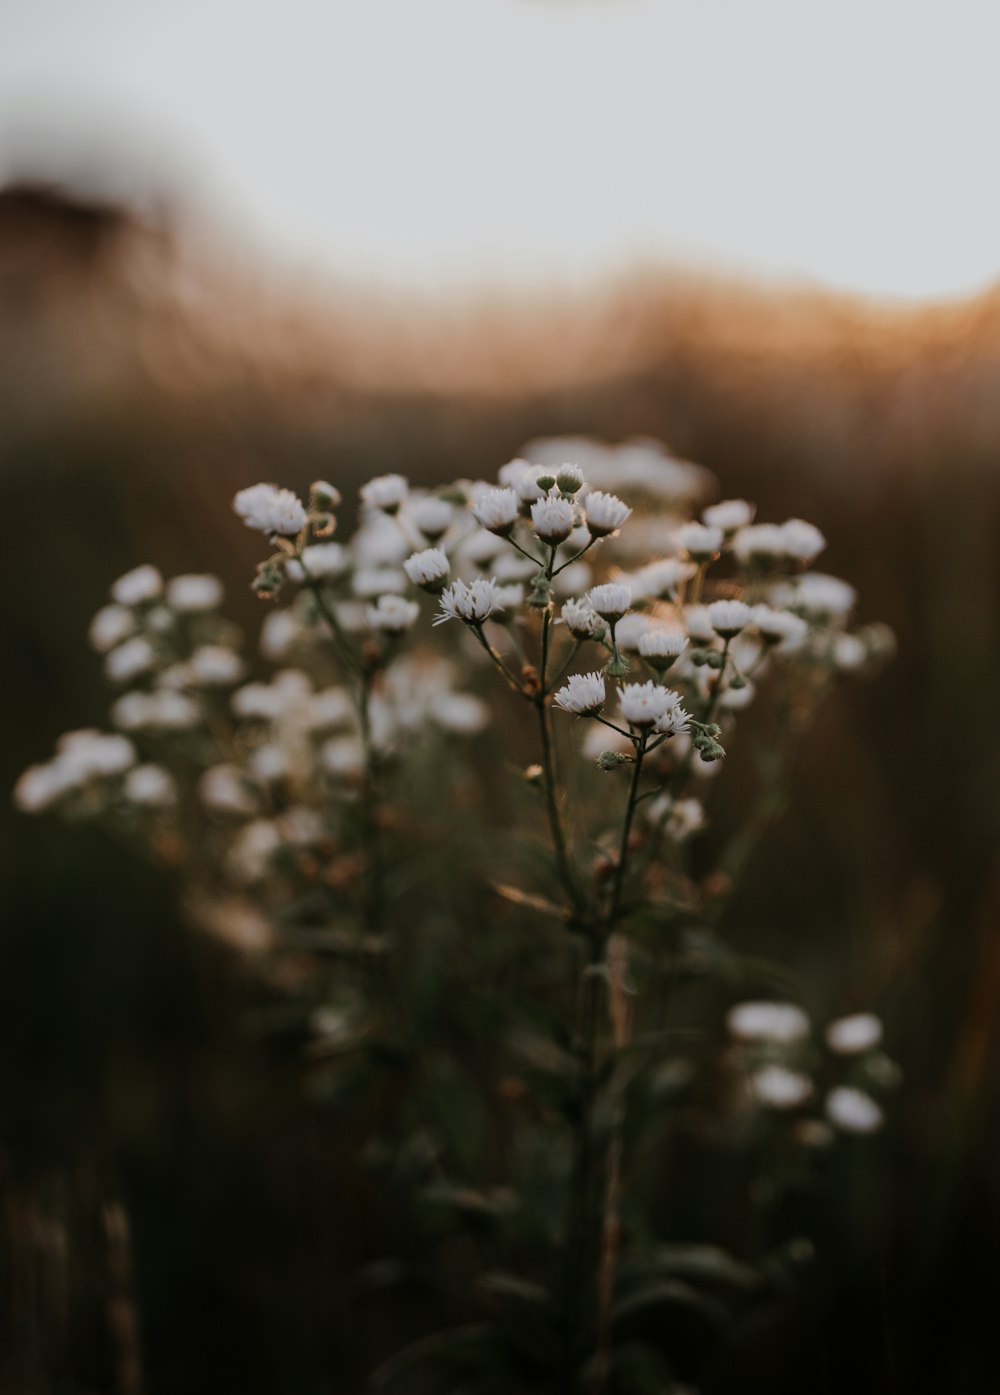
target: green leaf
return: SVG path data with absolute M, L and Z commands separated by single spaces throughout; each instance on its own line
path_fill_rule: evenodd
M 470 1324 L 426 1336 L 412 1343 L 381 1364 L 370 1376 L 370 1386 L 375 1391 L 384 1390 L 399 1377 L 408 1373 L 418 1366 L 437 1361 L 449 1365 L 473 1365 L 488 1357 L 495 1337 L 495 1330 L 492 1324 Z

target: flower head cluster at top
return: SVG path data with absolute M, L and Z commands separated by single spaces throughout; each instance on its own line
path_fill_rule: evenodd
M 465 480 L 434 490 L 413 487 L 401 474 L 381 475 L 360 487 L 357 526 L 348 538 L 338 536 L 342 498 L 336 486 L 317 480 L 306 496 L 263 482 L 239 491 L 233 509 L 246 525 L 270 539 L 272 551 L 258 568 L 253 587 L 263 599 L 291 598 L 268 613 L 261 631 L 260 654 L 278 670 L 267 682 L 252 681 L 240 634 L 221 614 L 222 586 L 213 575 L 164 578 L 147 564 L 117 580 L 89 635 L 118 694 L 111 708 L 112 732 L 80 731 L 62 738 L 52 759 L 25 772 L 14 795 L 21 808 L 144 820 L 165 849 L 209 847 L 221 874 L 245 886 L 293 855 L 338 842 L 338 803 L 370 785 L 377 771 L 412 751 L 414 733 L 475 734 L 488 720 L 473 661 L 492 662 L 506 683 L 535 704 L 583 719 L 581 749 L 605 771 L 640 758 L 653 788 L 644 812 L 657 837 L 683 843 L 707 823 L 698 783 L 715 768 L 737 715 L 769 680 L 793 681 L 807 694 L 839 673 L 864 669 L 889 647 L 883 627 L 846 628 L 856 598 L 849 584 L 812 568 L 825 543 L 817 528 L 799 519 L 763 524 L 743 499 L 702 506 L 711 481 L 706 472 L 644 441 L 613 448 L 582 440 L 539 441 L 490 480 Z M 427 647 L 440 632 L 451 652 L 447 658 Z M 453 621 L 477 643 L 455 645 Z

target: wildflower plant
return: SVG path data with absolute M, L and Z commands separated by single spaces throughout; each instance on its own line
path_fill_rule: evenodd
M 875 1133 L 892 1075 L 877 1017 L 862 1011 L 830 1024 L 821 1049 L 800 1006 L 771 998 L 737 1000 L 740 987 L 758 987 L 718 931 L 787 772 L 787 753 L 834 681 L 874 669 L 892 648 L 883 626 L 847 629 L 856 598 L 849 584 L 811 569 L 825 540 L 806 522 L 763 523 L 744 499 L 704 507 L 707 474 L 643 442 L 616 449 L 580 441 L 539 443 L 488 481 L 462 481 L 430 493 L 391 473 L 364 484 L 354 534 L 339 539 L 340 492 L 321 480 L 304 500 L 288 489 L 258 483 L 235 496 L 235 514 L 270 540 L 253 585 L 269 609 L 259 647 L 276 672 L 255 679 L 214 577 L 162 578 L 148 565 L 118 580 L 90 635 L 117 690 L 110 733 L 70 732 L 49 762 L 26 771 L 14 794 L 22 809 L 101 818 L 180 870 L 193 917 L 276 966 L 289 961 L 332 1092 L 359 1079 L 377 1100 L 367 1161 L 416 1217 L 410 1264 L 426 1276 L 428 1247 L 441 1246 L 442 1308 L 451 1321 L 377 1367 L 376 1384 L 388 1386 L 415 1364 L 463 1363 L 468 1389 L 640 1390 L 672 1377 L 671 1350 L 638 1319 L 666 1301 L 698 1301 L 697 1284 L 663 1289 L 679 1275 L 725 1280 L 738 1261 L 658 1233 L 649 1157 L 660 1138 L 661 1099 L 691 1087 L 696 1055 L 677 1052 L 671 997 L 688 976 L 712 976 L 734 1002 L 720 1034 L 710 1018 L 690 1025 L 731 1084 L 715 1108 L 736 1127 L 747 1111 L 809 1152 L 840 1133 Z M 694 855 L 744 709 L 769 701 L 780 718 L 760 803 L 707 874 Z M 378 1071 L 398 1077 L 402 1091 L 377 1085 Z

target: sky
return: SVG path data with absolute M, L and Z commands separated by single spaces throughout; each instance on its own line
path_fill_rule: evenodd
M 442 0 L 0 0 L 0 175 L 36 166 L 54 175 L 88 166 L 172 196 L 228 236 L 294 268 L 430 290 L 475 284 L 575 284 L 643 265 L 693 265 L 892 296 L 937 297 L 974 290 L 1000 277 L 1000 195 L 995 148 L 1000 122 L 1000 4 L 992 0 Z

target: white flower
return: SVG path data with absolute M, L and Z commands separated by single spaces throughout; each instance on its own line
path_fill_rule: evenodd
M 731 1007 L 726 1019 L 728 1030 L 738 1040 L 750 1042 L 764 1041 L 789 1046 L 796 1044 L 808 1036 L 810 1025 L 809 1019 L 805 1012 L 796 1005 L 785 1002 L 759 1001 L 746 1001 Z
M 130 692 L 121 697 L 111 708 L 111 716 L 114 724 L 123 730 L 146 731 L 185 730 L 196 726 L 200 720 L 200 711 L 196 703 L 184 694 L 168 689 L 163 689 L 152 693 Z
M 692 798 L 673 800 L 668 799 L 669 807 L 665 810 L 662 827 L 665 835 L 671 842 L 678 843 L 684 842 L 704 829 L 707 823 L 704 807 L 698 799 Z
M 125 683 L 153 668 L 155 661 L 153 648 L 145 638 L 138 636 L 124 642 L 107 655 L 105 661 L 105 672 L 114 683 Z
M 355 595 L 362 599 L 374 599 L 387 594 L 403 594 L 407 588 L 407 580 L 405 572 L 393 567 L 359 567 L 352 577 L 351 586 Z
M 350 569 L 350 557 L 344 546 L 336 542 L 328 542 L 306 546 L 301 553 L 301 566 L 297 559 L 290 559 L 285 570 L 290 579 L 300 582 L 308 578 L 312 580 L 329 579 L 333 580 L 342 577 Z
M 802 642 L 808 632 L 808 627 L 803 618 L 787 610 L 776 610 L 765 604 L 759 604 L 752 608 L 751 621 L 765 641 L 771 645 L 778 644 L 782 651 L 789 651 Z
M 519 480 L 532 473 L 533 468 L 528 461 L 520 458 L 515 458 L 499 468 L 498 479 L 503 486 L 515 488 Z
M 503 546 L 502 540 L 496 535 L 483 528 L 476 528 L 463 539 L 460 549 L 462 557 L 477 568 L 486 568 L 490 566 Z
M 282 489 L 270 484 L 261 483 L 241 490 L 235 497 L 233 506 L 235 511 L 248 527 L 268 534 L 295 535 L 306 525 L 306 511 L 297 495 L 289 489 Z
M 839 578 L 822 573 L 808 572 L 799 577 L 790 594 L 790 603 L 810 617 L 844 620 L 856 602 L 857 594 L 853 587 Z
M 136 753 L 132 743 L 125 737 L 114 734 L 105 734 L 92 729 L 84 729 L 64 734 L 57 743 L 58 759 L 69 761 L 82 779 L 94 777 L 108 777 L 122 774 L 135 763 Z
M 605 624 L 587 599 L 580 600 L 572 599 L 565 602 L 561 610 L 561 618 L 575 638 L 582 640 L 592 638 L 604 631 Z
M 266 658 L 273 661 L 279 661 L 285 658 L 292 646 L 302 633 L 302 626 L 298 617 L 292 610 L 271 610 L 265 617 L 261 626 L 259 641 L 260 652 Z
M 185 613 L 195 613 L 215 609 L 221 602 L 223 595 L 223 587 L 218 577 L 210 574 L 188 574 L 174 577 L 167 583 L 166 594 L 167 603 L 172 609 Z
M 773 524 L 754 524 L 740 529 L 736 534 L 732 543 L 732 550 L 737 559 L 744 564 L 764 562 L 785 556 L 785 537 L 780 526 Z
M 447 557 L 443 550 L 433 547 L 415 553 L 403 562 L 403 569 L 412 584 L 430 592 L 435 592 L 441 589 L 449 573 L 450 565 Z
M 657 672 L 665 672 L 672 666 L 683 652 L 688 643 L 687 637 L 680 632 L 659 628 L 649 628 L 640 636 L 638 642 L 638 652 Z
M 454 514 L 454 506 L 445 499 L 432 495 L 420 500 L 413 510 L 413 519 L 418 529 L 429 541 L 434 542 L 441 538 L 450 525 Z
M 385 594 L 379 597 L 376 605 L 368 607 L 366 613 L 369 626 L 374 629 L 390 635 L 399 635 L 410 629 L 419 617 L 419 607 L 416 602 L 410 601 L 396 595 Z
M 722 639 L 732 639 L 742 631 L 749 622 L 751 614 L 750 607 L 740 600 L 718 600 L 708 606 L 708 616 L 713 629 Z
M 554 576 L 552 584 L 553 593 L 561 599 L 572 596 L 587 590 L 593 579 L 593 574 L 591 569 L 585 561 L 579 560 L 565 567 Z
M 629 583 L 632 587 L 633 599 L 673 598 L 680 583 L 687 580 L 695 574 L 696 569 L 693 563 L 674 558 L 666 558 L 651 562 L 629 575 Z
M 120 605 L 107 605 L 98 611 L 94 616 L 89 627 L 88 636 L 91 646 L 99 653 L 105 653 L 114 648 L 127 638 L 134 628 L 135 620 L 130 609 Z
M 350 694 L 344 687 L 330 687 L 317 692 L 309 698 L 304 718 L 304 725 L 312 732 L 320 732 L 330 730 L 350 724 L 354 716 L 355 707 Z
M 519 500 L 514 488 L 490 488 L 483 491 L 478 497 L 472 508 L 473 515 L 478 523 L 489 532 L 499 536 L 506 536 L 511 530 L 519 517 Z
M 480 578 L 468 585 L 460 580 L 454 581 L 443 593 L 440 601 L 441 609 L 433 624 L 437 625 L 451 619 L 459 619 L 468 624 L 475 626 L 481 625 L 499 606 L 496 581 Z
M 743 499 L 731 499 L 705 508 L 702 513 L 702 520 L 708 527 L 720 529 L 725 535 L 751 524 L 756 511 L 756 506 Z
M 276 825 L 272 821 L 260 819 L 246 825 L 235 841 L 227 857 L 227 871 L 238 882 L 252 884 L 263 879 L 269 870 L 272 858 L 281 846 L 281 835 Z
M 219 687 L 229 686 L 238 682 L 244 677 L 245 667 L 241 657 L 230 648 L 220 645 L 206 645 L 198 648 L 192 654 L 189 663 L 192 686 Z
M 137 806 L 147 808 L 168 808 L 176 802 L 177 792 L 173 778 L 163 767 L 153 764 L 138 765 L 129 771 L 126 777 L 123 789 L 124 799 Z
M 835 666 L 839 671 L 849 673 L 855 672 L 864 666 L 868 658 L 868 652 L 862 639 L 853 634 L 839 633 L 833 639 L 833 658 Z
M 692 560 L 699 563 L 710 561 L 718 554 L 723 542 L 723 533 L 721 528 L 708 526 L 692 521 L 678 529 L 677 536 L 678 543 Z
M 809 1077 L 781 1065 L 770 1064 L 753 1073 L 749 1081 L 754 1097 L 761 1106 L 777 1110 L 789 1110 L 797 1108 L 804 1104 L 812 1094 L 813 1085 Z
M 523 582 L 536 576 L 538 571 L 538 563 L 513 551 L 503 553 L 495 559 L 495 563 L 490 569 L 498 582 L 509 583 Z
M 603 537 L 614 533 L 620 528 L 632 513 L 632 509 L 617 496 L 598 490 L 587 495 L 585 501 L 586 526 L 593 537 Z
M 537 501 L 531 505 L 531 520 L 536 533 L 541 540 L 550 544 L 557 544 L 563 542 L 573 530 L 575 522 L 575 512 L 573 504 L 565 498 L 550 495 Z
M 618 689 L 619 703 L 623 718 L 630 726 L 640 729 L 651 729 L 679 700 L 678 695 L 670 690 L 659 686 L 650 680 L 644 683 L 629 683 Z
M 789 519 L 781 527 L 785 555 L 799 561 L 812 562 L 826 546 L 826 541 L 820 530 L 813 525 L 801 519 Z
M 667 689 L 661 689 L 667 696 L 669 702 L 655 722 L 655 731 L 660 734 L 674 735 L 685 730 L 689 720 L 689 715 L 683 706 L 680 694 L 673 690 Z
M 292 759 L 288 750 L 275 742 L 267 742 L 254 750 L 248 758 L 248 768 L 255 780 L 262 784 L 270 784 L 285 779 L 291 773 Z
M 111 594 L 114 601 L 123 606 L 134 606 L 147 603 L 157 599 L 161 595 L 163 587 L 162 577 L 156 568 L 148 564 L 144 564 L 118 578 L 111 587 Z
M 595 611 L 608 622 L 616 621 L 629 610 L 632 599 L 631 587 L 621 583 L 604 583 L 593 588 L 589 591 L 587 598 Z
M 684 608 L 684 619 L 685 627 L 690 638 L 700 644 L 709 644 L 714 641 L 715 633 L 709 614 L 709 608 L 704 605 L 689 605 Z
M 446 731 L 464 735 L 471 735 L 483 730 L 489 721 L 489 708 L 478 698 L 471 694 L 445 690 L 430 701 L 429 715 L 436 725 Z
M 883 1111 L 870 1095 L 854 1087 L 841 1086 L 832 1090 L 826 1097 L 825 1110 L 828 1119 L 838 1128 L 847 1133 L 870 1134 L 879 1131 L 884 1121 Z
M 848 1056 L 865 1052 L 873 1049 L 881 1043 L 883 1033 L 881 1020 L 875 1015 L 870 1013 L 860 1013 L 834 1020 L 826 1027 L 825 1038 L 828 1046 L 835 1054 Z
M 354 736 L 345 736 L 332 739 L 324 744 L 320 753 L 320 759 L 324 769 L 328 774 L 340 778 L 356 778 L 364 773 L 364 752 L 360 741 Z
M 603 707 L 606 700 L 605 678 L 597 671 L 585 674 L 575 674 L 570 676 L 565 685 L 553 695 L 555 703 L 567 712 L 578 716 L 593 715 Z
M 367 507 L 380 510 L 388 514 L 394 514 L 404 501 L 408 491 L 408 481 L 400 474 L 387 474 L 373 479 L 360 488 L 360 498 Z
M 79 781 L 76 771 L 67 763 L 61 763 L 57 760 L 48 763 L 35 765 L 25 770 L 16 783 L 13 794 L 14 805 L 23 813 L 34 814 L 43 812 L 50 808 L 67 793 L 78 787 Z
M 512 482 L 512 486 L 515 490 L 521 503 L 527 505 L 535 502 L 543 498 L 543 490 L 537 482 L 538 478 L 545 473 L 545 467 L 529 465 Z
M 241 816 L 251 816 L 256 810 L 256 801 L 247 786 L 240 768 L 231 764 L 220 764 L 204 771 L 198 782 L 198 792 L 203 803 L 210 811 Z
M 523 585 L 516 583 L 502 585 L 497 585 L 495 589 L 495 616 L 504 616 L 517 609 L 523 604 L 525 594 Z
M 615 639 L 620 651 L 625 652 L 636 652 L 641 637 L 651 628 L 651 621 L 648 615 L 636 612 L 630 612 L 617 622 L 615 630 Z

